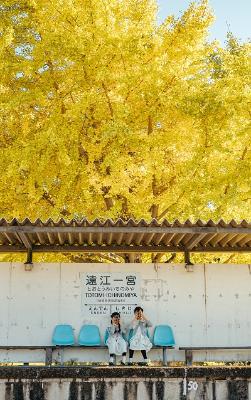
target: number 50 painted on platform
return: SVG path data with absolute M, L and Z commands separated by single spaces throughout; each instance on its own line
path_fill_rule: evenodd
M 189 381 L 188 384 L 188 391 L 194 390 L 195 392 L 198 388 L 198 383 L 195 381 Z
M 187 382 L 186 377 L 183 381 L 183 395 L 186 395 L 187 394 L 187 390 L 190 391 L 194 390 L 195 392 L 198 388 L 198 383 L 195 381 L 191 381 Z

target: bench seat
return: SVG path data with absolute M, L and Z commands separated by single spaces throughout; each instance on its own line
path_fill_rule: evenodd
M 193 351 L 203 351 L 232 350 L 247 350 L 251 349 L 251 346 L 179 346 L 179 350 L 181 350 L 185 351 L 185 363 L 187 366 L 191 366 L 193 362 Z
M 56 350 L 63 349 L 67 348 L 67 349 L 71 348 L 78 349 L 107 349 L 107 345 L 90 346 L 86 346 L 74 344 L 75 345 L 68 346 L 70 345 L 57 345 L 25 346 L 14 346 L 10 345 L 4 346 L 0 346 L 0 350 L 44 350 L 45 352 L 45 365 L 49 366 L 50 365 L 52 364 L 52 359 L 53 351 Z M 155 346 L 153 345 L 152 349 L 162 349 L 163 353 L 163 364 L 166 365 L 167 361 L 167 349 L 172 349 L 175 347 L 171 346 Z

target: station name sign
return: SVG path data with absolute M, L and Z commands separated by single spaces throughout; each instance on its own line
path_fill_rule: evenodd
M 115 311 L 117 311 L 125 315 L 131 315 L 135 306 L 140 303 L 140 276 L 136 273 L 81 273 L 82 301 L 82 305 L 83 311 L 87 312 L 92 315 L 105 315 L 110 314 Z

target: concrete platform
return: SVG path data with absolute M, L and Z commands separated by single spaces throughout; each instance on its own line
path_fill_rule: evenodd
M 0 400 L 183 400 L 187 399 L 192 400 L 202 399 L 207 400 L 251 400 L 251 367 L 170 367 L 78 367 L 30 367 L 0 367 Z

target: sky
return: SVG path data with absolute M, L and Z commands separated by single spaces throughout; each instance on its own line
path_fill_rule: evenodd
M 215 15 L 216 19 L 211 29 L 210 39 L 216 39 L 220 41 L 222 45 L 224 44 L 227 32 L 230 30 L 236 37 L 244 41 L 251 37 L 251 0 L 209 0 Z M 190 0 L 158 0 L 159 6 L 159 17 L 161 21 L 168 15 L 173 14 L 177 16 L 188 7 Z

